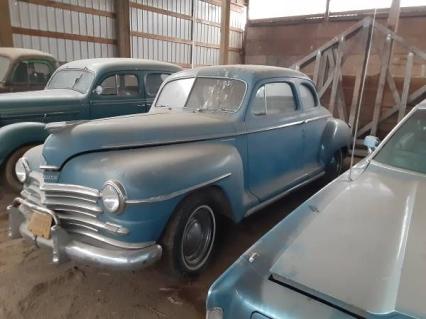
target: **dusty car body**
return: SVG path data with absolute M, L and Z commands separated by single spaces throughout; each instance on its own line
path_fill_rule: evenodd
M 87 120 L 121 115 L 125 114 L 142 113 L 148 111 L 164 78 L 171 74 L 181 70 L 179 66 L 167 63 L 148 60 L 113 58 L 108 59 L 91 59 L 74 61 L 63 65 L 57 69 L 47 84 L 45 89 L 40 91 L 2 94 L 0 98 L 0 161 L 6 176 L 6 182 L 15 189 L 19 189 L 19 185 L 14 174 L 15 163 L 29 147 L 43 143 L 48 134 L 45 128 L 46 123 L 61 121 Z
M 183 71 L 170 76 L 163 85 L 150 112 L 145 114 L 99 120 L 73 125 L 55 125 L 49 129 L 51 133 L 44 145 L 30 150 L 21 161 L 20 172 L 24 185 L 22 197 L 16 199 L 10 210 L 11 237 L 22 236 L 53 248 L 55 261 L 70 258 L 114 268 L 132 269 L 145 266 L 159 260 L 163 254 L 173 270 L 183 275 L 199 274 L 210 259 L 220 216 L 237 222 L 271 202 L 307 183 L 327 174 L 333 177 L 340 172 L 342 156 L 350 142 L 350 131 L 348 125 L 332 117 L 328 110 L 321 106 L 311 80 L 302 73 L 288 69 L 262 66 L 216 66 Z M 52 216 L 54 223 L 51 229 L 52 239 L 35 238 L 28 228 L 34 211 Z M 86 243 L 94 238 L 98 241 Z
M 425 143 L 426 139 L 426 103 L 415 108 L 388 136 L 373 153 L 354 167 L 351 176 L 346 172 L 304 203 L 270 231 L 238 259 L 210 288 L 207 303 L 208 319 L 233 318 L 420 318 L 426 318 L 426 291 L 425 287 L 426 277 L 426 237 L 425 233 L 426 179 Z
M 50 77 L 59 65 L 56 59 L 51 55 L 38 50 L 17 48 L 12 48 L 0 47 L 0 93 L 26 91 L 41 90 L 44 88 Z

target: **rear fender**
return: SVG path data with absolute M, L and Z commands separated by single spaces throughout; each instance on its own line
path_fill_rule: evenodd
M 340 149 L 348 149 L 350 145 L 351 141 L 351 132 L 350 128 L 347 123 L 339 119 L 332 118 L 328 120 L 328 121 L 322 135 L 321 141 L 320 156 L 320 160 L 323 165 L 327 165 L 330 161 L 334 153 Z
M 0 165 L 2 165 L 12 153 L 20 147 L 32 144 L 42 144 L 49 134 L 45 129 L 45 124 L 36 122 L 22 122 L 20 123 L 11 124 L 0 128 Z

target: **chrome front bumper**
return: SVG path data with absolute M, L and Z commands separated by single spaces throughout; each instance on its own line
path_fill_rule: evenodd
M 52 249 L 52 262 L 58 264 L 70 260 L 86 264 L 92 264 L 104 268 L 119 270 L 133 270 L 143 268 L 156 262 L 162 257 L 162 249 L 160 245 L 152 244 L 142 248 L 136 249 L 129 249 L 113 247 L 108 245 L 101 247 L 90 244 L 77 240 L 62 227 L 54 211 L 33 204 L 21 198 L 17 198 L 7 209 L 9 216 L 9 237 L 13 239 L 22 237 L 27 240 L 31 241 L 38 247 L 46 247 Z M 47 239 L 39 237 L 35 237 L 27 228 L 28 224 L 25 214 L 20 210 L 20 206 L 24 206 L 30 210 L 51 215 L 55 224 L 51 228 L 51 239 Z

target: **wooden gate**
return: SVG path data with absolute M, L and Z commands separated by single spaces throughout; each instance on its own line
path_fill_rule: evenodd
M 358 146 L 362 144 L 360 138 L 369 134 L 383 137 L 391 127 L 401 120 L 408 110 L 426 97 L 426 78 L 421 78 L 413 86 L 413 66 L 424 66 L 426 62 L 426 53 L 408 44 L 403 38 L 387 28 L 367 17 L 294 64 L 292 68 L 301 70 L 306 73 L 311 75 L 317 87 L 321 100 L 335 116 L 347 122 L 353 130 L 353 135 L 358 109 L 360 112 L 361 118 L 357 134 L 357 154 L 362 155 L 366 154 Z M 345 74 L 343 67 L 348 59 L 352 60 L 350 64 L 354 75 L 350 90 L 344 89 L 343 85 Z M 395 67 L 392 63 L 393 52 L 398 46 L 399 55 L 406 65 L 399 65 Z M 368 92 L 361 97 L 361 89 L 363 77 L 367 72 L 367 80 Z M 374 59 L 368 64 L 368 49 L 371 43 L 372 48 L 370 56 L 374 55 Z M 384 104 L 384 97 L 388 93 L 393 101 Z M 395 73 L 399 73 L 399 81 L 395 81 Z M 392 72 L 392 68 L 400 68 Z M 382 124 L 383 128 L 379 131 Z

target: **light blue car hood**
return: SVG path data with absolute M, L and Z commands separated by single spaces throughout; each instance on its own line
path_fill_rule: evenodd
M 416 318 L 426 318 L 426 176 L 402 171 L 373 162 L 354 182 L 346 181 L 344 175 L 303 205 L 314 211 L 313 216 L 290 242 L 281 243 L 286 246 L 274 259 L 270 272 L 274 279 L 301 290 L 355 313 L 369 317 L 403 314 Z
M 43 156 L 47 165 L 61 167 L 68 158 L 85 152 L 130 148 L 168 144 L 202 140 L 228 136 L 234 134 L 236 130 L 231 116 L 185 111 L 163 111 L 134 115 L 117 117 L 84 122 L 79 124 L 71 123 L 62 127 L 56 124 L 57 128 L 51 129 L 52 133 L 45 142 L 43 150 Z

